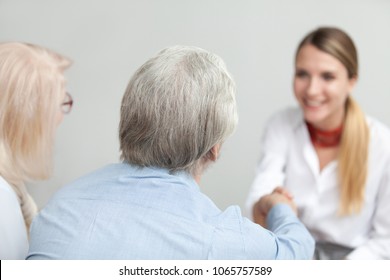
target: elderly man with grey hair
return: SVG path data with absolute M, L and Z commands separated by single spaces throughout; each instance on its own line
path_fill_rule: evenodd
M 198 189 L 201 176 L 207 166 L 217 160 L 222 144 L 234 131 L 237 121 L 234 83 L 223 62 L 218 56 L 199 48 L 176 46 L 161 51 L 138 69 L 130 81 L 122 101 L 119 134 L 123 162 L 107 166 L 75 181 L 58 192 L 34 221 L 31 230 L 31 245 L 28 258 L 33 259 L 311 259 L 315 245 L 309 233 L 296 217 L 294 205 L 290 198 L 281 190 L 264 197 L 259 207 L 267 229 L 242 217 L 239 207 L 233 206 L 222 211 Z

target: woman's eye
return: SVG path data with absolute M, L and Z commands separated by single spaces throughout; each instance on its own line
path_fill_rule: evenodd
M 323 79 L 326 81 L 330 81 L 334 79 L 335 78 L 334 75 L 326 73 L 322 75 Z
M 295 75 L 295 76 L 301 78 L 306 77 L 309 75 L 304 71 L 297 71 Z

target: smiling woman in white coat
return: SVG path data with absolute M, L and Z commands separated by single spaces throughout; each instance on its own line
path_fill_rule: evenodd
M 351 96 L 358 77 L 358 64 L 357 51 L 351 38 L 341 29 L 329 27 L 323 27 L 310 32 L 301 42 L 297 49 L 295 61 L 294 92 L 300 108 L 289 108 L 275 114 L 266 125 L 261 144 L 261 155 L 257 169 L 257 173 L 246 202 L 247 210 L 254 220 L 258 219 L 257 203 L 262 196 L 277 187 L 283 186 L 285 191 L 297 203 L 299 216 L 316 240 L 315 259 L 390 259 L 390 130 L 377 120 L 365 115 Z

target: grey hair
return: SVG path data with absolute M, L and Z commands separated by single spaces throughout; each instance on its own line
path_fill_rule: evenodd
M 183 170 L 195 175 L 199 174 L 210 156 L 211 148 L 218 144 L 222 144 L 233 132 L 238 120 L 235 97 L 235 84 L 222 59 L 214 54 L 196 47 L 174 46 L 163 50 L 143 64 L 135 73 L 129 83 L 122 100 L 119 132 L 121 155 L 121 159 L 128 163 L 140 166 L 150 166 L 166 168 L 173 172 Z

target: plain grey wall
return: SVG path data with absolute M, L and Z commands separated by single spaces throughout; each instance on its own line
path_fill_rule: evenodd
M 70 181 L 107 163 L 117 162 L 119 157 L 117 134 L 121 98 L 131 75 L 143 62 L 164 47 L 178 44 L 198 46 L 214 52 L 224 59 L 237 84 L 237 99 L 240 118 L 238 128 L 233 136 L 225 143 L 219 162 L 208 170 L 203 179 L 201 188 L 222 208 L 232 204 L 238 204 L 242 206 L 254 175 L 259 149 L 259 142 L 264 123 L 271 114 L 286 106 L 296 105 L 292 92 L 293 58 L 297 43 L 308 32 L 321 25 L 337 26 L 348 32 L 354 40 L 358 48 L 360 60 L 360 79 L 354 94 L 366 112 L 390 126 L 390 0 L 331 0 L 325 1 L 303 0 L 299 1 L 285 0 L 199 0 L 193 1 L 175 0 L 0 0 L 0 41 L 25 41 L 49 47 L 72 58 L 74 65 L 66 74 L 68 81 L 68 88 L 75 100 L 73 111 L 64 120 L 58 131 L 55 152 L 55 171 L 50 181 L 31 183 L 29 189 L 41 208 L 56 190 Z

